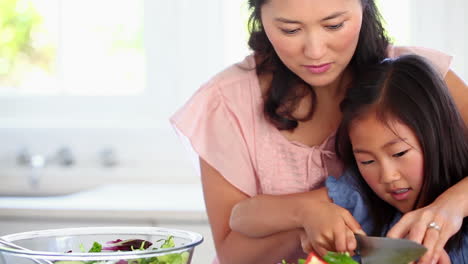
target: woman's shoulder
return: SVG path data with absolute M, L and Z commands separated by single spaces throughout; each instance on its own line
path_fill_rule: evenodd
M 425 58 L 444 76 L 446 75 L 450 68 L 453 57 L 443 52 L 433 49 L 424 47 L 414 46 L 397 46 L 389 45 L 387 52 L 387 56 L 390 58 L 395 58 L 404 55 L 411 54 L 415 54 L 421 56 Z
M 254 60 L 253 56 L 248 56 L 241 62 L 231 65 L 220 72 L 216 74 L 203 84 L 198 89 L 184 105 L 177 111 L 176 116 L 182 112 L 186 112 L 190 109 L 205 112 L 210 112 L 214 110 L 227 107 L 237 113 L 237 109 L 244 107 L 248 104 L 255 104 L 261 100 L 258 84 L 258 79 L 256 74 Z
M 247 89 L 258 85 L 258 78 L 256 74 L 255 67 L 255 61 L 253 55 L 249 55 L 242 61 L 231 65 L 216 74 L 205 83 L 204 87 L 214 87 L 214 89 L 218 89 L 224 93 L 241 92 Z
M 193 116 L 196 112 L 203 116 L 209 115 L 213 115 L 230 112 L 238 117 L 249 116 L 251 109 L 257 109 L 257 105 L 261 102 L 261 94 L 258 87 L 258 80 L 255 69 L 255 62 L 253 56 L 248 56 L 241 62 L 230 66 L 215 75 L 200 87 L 182 107 L 172 116 L 171 120 L 173 123 L 177 122 L 182 123 L 184 119 L 189 123 L 193 121 Z

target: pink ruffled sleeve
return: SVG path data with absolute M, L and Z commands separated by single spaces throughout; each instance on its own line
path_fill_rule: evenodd
M 406 46 L 390 46 L 388 50 L 388 57 L 393 58 L 400 56 L 408 54 L 415 54 L 424 57 L 431 62 L 436 69 L 444 76 L 445 76 L 450 69 L 450 67 L 453 57 L 442 52 L 432 49 L 420 47 Z
M 257 194 L 257 186 L 256 179 L 249 151 L 245 130 L 240 119 L 229 105 L 229 101 L 223 95 L 216 81 L 211 81 L 199 89 L 185 105 L 185 106 L 173 115 L 170 121 L 176 129 L 180 133 L 188 139 L 195 152 L 204 160 L 214 168 L 227 180 L 237 188 L 249 196 L 253 196 Z

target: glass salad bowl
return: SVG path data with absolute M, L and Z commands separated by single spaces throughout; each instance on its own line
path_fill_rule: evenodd
M 2 239 L 13 243 L 23 249 L 16 249 L 0 244 L 0 264 L 129 264 L 190 264 L 196 246 L 203 242 L 203 237 L 199 234 L 188 231 L 156 227 L 84 227 L 82 228 L 72 228 L 34 231 L 12 234 L 1 237 Z

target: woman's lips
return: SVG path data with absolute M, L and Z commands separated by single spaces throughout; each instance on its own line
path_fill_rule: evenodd
M 393 191 L 390 193 L 394 199 L 399 201 L 402 200 L 407 199 L 411 190 L 411 188 L 401 188 L 403 189 L 398 189 Z
M 316 65 L 305 65 L 306 69 L 312 73 L 316 74 L 320 74 L 325 72 L 329 70 L 332 64 L 330 63 L 326 63 L 328 64 Z

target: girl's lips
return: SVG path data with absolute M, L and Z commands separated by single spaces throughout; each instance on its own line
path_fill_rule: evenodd
M 305 66 L 311 73 L 318 74 L 323 73 L 329 70 L 332 64 L 330 63 L 326 63 L 328 64 L 316 65 L 305 65 Z
M 407 199 L 411 190 L 410 188 L 403 188 L 405 189 L 401 189 L 395 190 L 390 193 L 394 199 L 399 201 L 402 200 Z

